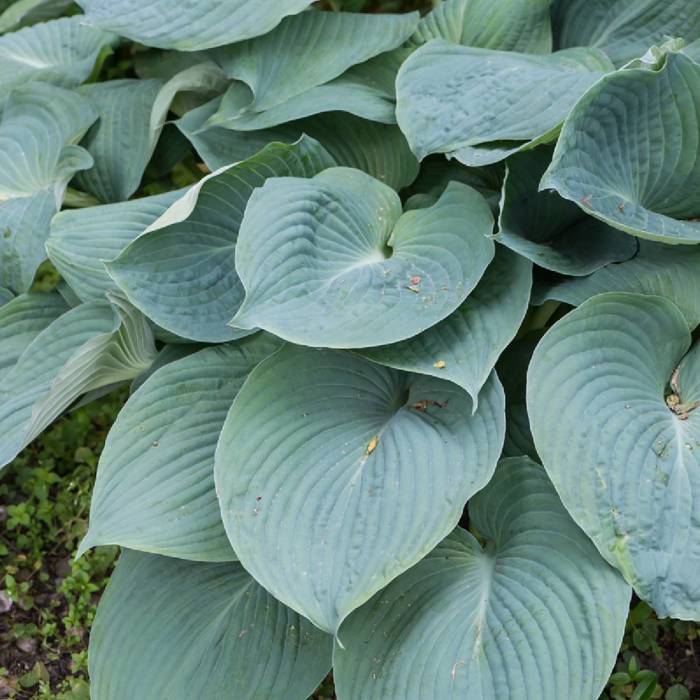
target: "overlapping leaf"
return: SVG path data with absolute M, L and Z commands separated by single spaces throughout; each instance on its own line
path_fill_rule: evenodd
M 65 13 L 77 7 L 72 0 L 16 0 L 0 13 L 0 34 L 60 17 Z M 0 9 L 4 8 L 4 4 L 0 4 Z
M 190 700 L 195 697 L 206 700 L 234 697 L 238 700 L 305 700 L 330 668 L 332 639 L 273 598 L 238 563 L 197 563 L 126 550 L 122 554 L 99 607 L 90 638 L 89 666 L 91 682 L 90 695 L 93 700 L 122 700 L 127 697 L 142 700 Z
M 334 654 L 334 675 L 339 696 L 348 700 L 383 700 L 387 698 L 433 697 L 448 700 L 492 700 L 509 697 L 525 700 L 590 700 L 598 697 L 612 670 L 622 638 L 631 590 L 599 554 L 566 513 L 540 466 L 525 458 L 502 461 L 492 482 L 470 502 L 470 519 L 486 541 L 484 545 L 467 531 L 457 528 L 434 551 L 351 616 L 340 628 Z
M 260 327 L 296 344 L 342 348 L 372 347 L 404 340 L 432 327 L 459 307 L 476 285 L 494 256 L 494 244 L 489 237 L 494 222 L 484 198 L 466 185 L 452 182 L 432 208 L 403 212 L 396 192 L 358 170 L 334 167 L 309 180 L 282 178 L 271 180 L 253 193 L 246 209 L 236 249 L 236 268 L 246 291 L 245 300 L 231 324 L 244 329 Z
M 403 64 L 397 78 L 397 120 L 419 160 L 432 153 L 444 153 L 468 165 L 483 165 L 501 160 L 511 153 L 555 139 L 561 123 L 580 96 L 613 66 L 600 50 L 584 48 L 570 49 L 545 56 L 496 51 L 455 45 L 436 39 L 417 50 Z
M 528 406 L 536 448 L 567 509 L 609 562 L 618 568 L 643 600 L 647 600 L 661 616 L 700 619 L 700 584 L 697 573 L 700 562 L 700 462 L 697 455 L 700 444 L 700 413 L 694 410 L 700 398 L 697 380 L 700 357 L 697 345 L 686 355 L 691 343 L 687 322 L 674 303 L 661 297 L 611 292 L 593 297 L 563 318 L 545 336 L 535 352 L 528 374 Z
M 619 229 L 638 236 L 669 243 L 700 243 L 700 191 L 697 186 L 700 176 L 700 144 L 697 127 L 700 111 L 700 66 L 682 53 L 664 50 L 649 55 L 651 63 L 607 75 L 583 97 L 567 119 L 556 147 L 552 163 L 541 183 L 542 188 L 552 188 L 590 214 Z
M 232 402 L 246 377 L 255 366 L 280 346 L 281 342 L 262 333 L 238 343 L 207 348 L 165 365 L 151 375 L 128 401 L 111 430 L 101 457 L 91 503 L 90 528 L 81 545 L 81 550 L 104 544 L 117 544 L 133 549 L 198 561 L 231 561 L 236 559 L 223 527 L 214 487 L 214 454 L 220 431 Z
M 243 301 L 243 289 L 234 265 L 234 253 L 244 211 L 251 193 L 269 178 L 286 175 L 310 177 L 335 163 L 317 142 L 306 137 L 293 144 L 271 144 L 250 159 L 216 171 L 192 188 L 113 261 L 106 265 L 109 273 L 132 302 L 150 318 L 168 331 L 189 339 L 210 342 L 220 342 L 247 335 L 254 329 L 238 330 L 226 325 Z
M 468 498 L 489 481 L 501 449 L 504 426 L 502 390 L 494 373 L 482 392 L 475 414 L 469 395 L 451 382 L 398 372 L 346 353 L 287 346 L 255 368 L 239 393 L 226 420 L 217 449 L 215 475 L 225 528 L 242 563 L 269 592 L 331 633 L 346 616 L 395 577 L 420 560 L 454 527 Z

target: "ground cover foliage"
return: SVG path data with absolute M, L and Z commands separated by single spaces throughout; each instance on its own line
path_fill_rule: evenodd
M 700 241 L 700 7 L 691 1 L 451 0 L 429 4 L 244 0 L 173 2 L 21 0 L 3 5 L 0 19 L 0 459 L 8 478 L 6 608 L 32 611 L 3 633 L 10 642 L 75 636 L 74 658 L 57 651 L 5 683 L 5 693 L 52 692 L 60 662 L 78 675 L 61 692 L 86 693 L 84 639 L 91 625 L 87 668 L 93 700 L 169 698 L 308 698 L 330 672 L 340 700 L 451 698 L 690 698 L 696 683 L 687 670 L 700 617 L 700 411 L 698 248 Z M 57 418 L 106 397 L 122 406 L 108 434 L 72 452 L 85 469 L 74 490 L 62 491 L 52 452 L 35 441 Z M 71 533 L 59 546 L 78 557 L 60 576 L 64 598 L 34 603 L 22 556 L 42 567 L 40 525 L 64 522 Z M 91 606 L 119 547 L 120 556 L 93 619 Z M 665 667 L 657 661 L 675 638 L 683 651 Z M 96 469 L 87 529 L 84 517 L 92 471 Z

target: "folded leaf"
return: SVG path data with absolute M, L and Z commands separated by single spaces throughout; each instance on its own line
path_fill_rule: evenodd
M 525 458 L 503 460 L 492 482 L 470 502 L 470 519 L 485 541 L 484 545 L 469 532 L 457 527 L 434 551 L 351 616 L 340 628 L 334 654 L 334 676 L 339 696 L 347 700 L 378 700 L 386 698 L 432 697 L 447 700 L 495 700 L 506 697 L 521 700 L 590 700 L 598 697 L 607 682 L 623 636 L 631 591 L 618 574 L 601 559 L 594 547 L 566 513 L 540 466 Z
M 436 39 L 423 46 L 409 57 L 399 71 L 397 82 L 397 120 L 413 151 L 420 160 L 431 153 L 444 153 L 467 165 L 483 165 L 501 160 L 511 153 L 555 139 L 561 123 L 584 92 L 614 66 L 598 49 L 578 48 L 541 56 L 458 46 Z
M 481 394 L 479 408 L 473 415 L 471 398 L 455 384 L 430 377 L 401 373 L 346 353 L 287 346 L 258 366 L 241 389 L 228 415 L 217 447 L 215 477 L 226 531 L 243 565 L 268 591 L 326 631 L 334 632 L 345 616 L 430 551 L 457 524 L 465 502 L 491 478 L 501 447 L 504 427 L 502 390 L 494 373 Z
M 272 179 L 252 194 L 243 219 L 236 251 L 236 267 L 247 296 L 231 324 L 248 330 L 259 326 L 291 342 L 303 345 L 343 348 L 371 347 L 405 340 L 431 327 L 452 313 L 472 291 L 494 256 L 494 244 L 489 237 L 494 222 L 486 200 L 468 186 L 452 182 L 432 208 L 403 213 L 397 193 L 360 171 L 334 167 L 309 180 L 282 178 Z
M 182 51 L 195 51 L 241 41 L 267 33 L 280 23 L 284 17 L 298 13 L 310 5 L 313 0 L 201 0 L 196 3 L 153 0 L 146 2 L 139 0 L 77 0 L 91 24 L 149 46 L 176 49 Z
M 700 190 L 697 185 L 700 178 L 700 147 L 697 136 L 697 116 L 700 109 L 700 65 L 681 53 L 663 51 L 652 64 L 620 71 L 606 76 L 583 97 L 566 120 L 550 166 L 541 183 L 541 188 L 555 188 L 560 195 L 574 202 L 586 212 L 627 233 L 663 242 L 694 244 L 700 242 Z
M 89 654 L 90 696 L 93 700 L 164 700 L 219 700 L 230 697 L 239 700 L 305 700 L 330 669 L 332 639 L 273 598 L 237 563 L 197 563 L 126 550 L 122 554 L 100 603 L 91 633 Z
M 551 160 L 552 152 L 551 148 L 541 147 L 530 151 L 514 155 L 506 161 L 506 175 L 502 191 L 497 240 L 543 268 L 564 274 L 576 276 L 589 274 L 609 263 L 629 260 L 637 251 L 637 241 L 608 225 L 584 214 L 579 207 L 551 192 L 538 192 L 539 183 Z
M 98 545 L 115 544 L 132 549 L 199 561 L 232 561 L 236 558 L 224 530 L 214 486 L 214 454 L 218 437 L 231 404 L 250 371 L 280 346 L 281 341 L 261 333 L 235 344 L 207 348 L 161 367 L 134 393 L 120 413 L 109 434 L 100 461 L 91 503 L 90 528 L 81 545 L 81 551 Z
M 619 569 L 641 598 L 651 604 L 660 616 L 700 620 L 700 581 L 697 575 L 700 564 L 700 464 L 696 451 L 700 442 L 700 412 L 695 411 L 700 395 L 696 380 L 700 359 L 697 345 L 688 353 L 691 342 L 687 322 L 674 303 L 660 297 L 613 292 L 593 297 L 553 325 L 536 350 L 528 372 L 528 406 L 536 448 L 567 509 L 609 562 Z
M 504 248 L 498 247 L 495 258 L 474 290 L 461 306 L 443 321 L 413 338 L 395 344 L 359 350 L 358 353 L 371 360 L 397 369 L 429 375 L 452 381 L 469 393 L 476 408 L 479 392 L 487 380 L 501 353 L 514 337 L 528 308 L 532 278 L 532 266 L 528 261 Z
M 14 0 L 0 15 L 0 33 L 17 30 L 21 28 L 57 18 L 76 7 L 73 0 Z M 0 8 L 4 7 L 0 3 Z
M 113 261 L 105 265 L 110 274 L 131 301 L 156 323 L 171 332 L 188 339 L 209 342 L 221 342 L 248 335 L 254 329 L 236 330 L 226 325 L 243 301 L 243 289 L 234 265 L 234 255 L 244 210 L 253 191 L 271 177 L 290 175 L 310 177 L 335 163 L 318 143 L 306 137 L 291 145 L 273 143 L 248 160 L 221 169 L 204 178 L 192 188 Z

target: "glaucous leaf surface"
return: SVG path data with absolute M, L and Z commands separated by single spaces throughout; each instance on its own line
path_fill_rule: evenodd
M 415 44 L 422 44 L 436 38 L 442 38 L 452 43 L 497 50 L 539 54 L 549 54 L 552 49 L 552 34 L 550 16 L 550 6 L 553 0 L 443 0 L 421 20 L 412 40 Z
M 19 30 L 0 37 L 0 106 L 4 103 L 13 88 L 24 85 L 31 81 L 40 81 L 68 88 L 77 86 L 89 77 L 103 48 L 109 45 L 114 39 L 111 35 L 93 27 L 85 26 L 82 15 L 55 20 Z
M 151 0 L 145 3 L 140 0 L 78 0 L 89 23 L 146 45 L 162 48 L 172 48 L 181 51 L 195 51 L 234 43 L 265 34 L 277 26 L 284 17 L 300 12 L 310 5 L 314 0 L 201 0 L 196 3 L 167 0 Z
M 412 338 L 395 344 L 359 350 L 359 354 L 371 360 L 397 369 L 429 375 L 452 381 L 469 393 L 476 409 L 479 392 L 488 379 L 501 353 L 514 337 L 527 311 L 532 283 L 532 267 L 530 262 L 499 245 L 494 259 L 473 291 L 453 313 L 441 322 Z
M 234 265 L 234 254 L 245 208 L 252 192 L 271 177 L 292 176 L 309 177 L 333 165 L 334 161 L 318 143 L 306 136 L 292 144 L 272 143 L 250 159 L 223 168 L 207 176 L 194 186 L 140 236 L 125 248 L 116 259 L 106 264 L 109 273 L 131 301 L 156 323 L 172 333 L 196 341 L 221 342 L 248 335 L 254 328 L 238 331 L 227 324 L 243 301 L 244 291 Z
M 42 22 L 52 20 L 78 9 L 73 0 L 16 0 L 0 13 L 0 33 L 13 31 Z M 0 10 L 4 6 L 0 5 Z
M 246 209 L 236 249 L 236 268 L 245 289 L 246 298 L 231 324 L 244 330 L 259 327 L 297 344 L 323 347 L 352 348 L 376 346 L 401 341 L 426 330 L 452 313 L 475 287 L 493 257 L 495 248 L 490 236 L 494 222 L 489 208 L 482 196 L 462 183 L 451 183 L 433 207 L 403 213 L 399 196 L 384 184 L 359 171 L 347 168 L 331 168 L 311 179 L 275 178 L 253 193 Z
M 287 608 L 272 597 L 237 563 L 201 563 L 124 550 L 100 603 L 90 637 L 89 662 L 92 700 L 122 700 L 129 698 L 144 700 L 220 700 L 225 697 L 240 700 L 305 700 L 330 669 L 332 638 L 318 630 L 307 620 Z
M 0 242 L 0 285 L 17 292 L 27 291 L 32 283 L 36 269 L 46 256 L 44 244 L 49 232 L 50 220 L 60 206 L 69 180 L 77 171 L 92 166 L 92 158 L 85 150 L 75 145 L 98 116 L 87 100 L 72 92 L 43 83 L 30 83 L 14 90 L 5 105 L 0 123 Z
M 632 258 L 621 263 L 609 265 L 588 276 L 574 279 L 563 278 L 548 284 L 540 283 L 533 289 L 533 303 L 540 304 L 547 300 L 557 300 L 576 307 L 594 295 L 607 292 L 629 292 L 662 296 L 674 302 L 685 317 L 691 332 L 700 324 L 700 248 L 688 248 L 684 246 L 672 246 L 644 240 L 639 240 L 639 252 Z
M 0 381 L 0 433 L 4 436 L 0 446 L 0 468 L 8 463 L 83 393 L 132 379 L 150 364 L 156 353 L 151 332 L 140 314 L 116 297 L 110 303 L 102 302 L 83 304 L 66 312 L 37 334 Z
M 412 34 L 418 24 L 418 13 L 400 14 L 361 14 L 341 12 L 303 12 L 282 21 L 274 30 L 263 36 L 213 51 L 212 58 L 219 63 L 228 77 L 245 85 L 248 93 L 243 93 L 243 104 L 238 107 L 243 111 L 261 112 L 280 105 L 292 98 L 337 78 L 351 67 L 402 45 Z
M 630 259 L 637 252 L 637 244 L 635 240 L 605 223 L 586 215 L 573 203 L 552 192 L 538 192 L 539 182 L 551 161 L 552 149 L 541 147 L 511 156 L 506 162 L 506 173 L 501 197 L 497 239 L 501 243 L 545 269 L 572 276 L 587 275 L 611 262 L 618 262 Z
M 0 306 L 4 305 L 16 297 L 10 290 L 0 287 Z
M 123 249 L 155 221 L 177 200 L 184 195 L 186 190 L 182 189 L 148 197 L 112 204 L 62 211 L 52 219 L 50 233 L 46 246 L 49 258 L 72 289 L 82 301 L 97 301 L 103 298 L 107 291 L 116 291 L 118 287 L 105 268 L 104 262 L 116 258 Z
M 570 49 L 544 56 L 459 46 L 437 38 L 418 49 L 402 65 L 397 78 L 397 120 L 418 160 L 432 153 L 443 153 L 467 165 L 478 166 L 499 161 L 513 152 L 555 139 L 561 123 L 584 92 L 614 66 L 600 50 L 585 48 Z
M 430 554 L 348 618 L 339 631 L 334 653 L 334 676 L 339 696 L 346 700 L 429 697 L 450 700 L 499 700 L 506 697 L 527 700 L 590 700 L 599 696 L 613 667 L 624 631 L 631 589 L 603 559 L 566 512 L 541 467 L 525 458 L 503 460 L 490 484 L 470 501 L 470 519 L 486 543 L 479 542 L 471 533 L 458 527 Z
M 468 394 L 453 383 L 431 377 L 403 373 L 343 352 L 287 346 L 257 366 L 241 389 L 227 417 L 216 452 L 215 480 L 226 531 L 242 564 L 268 591 L 326 631 L 335 632 L 341 621 L 387 583 L 420 560 L 457 524 L 465 502 L 490 479 L 501 449 L 504 429 L 504 398 L 495 373 L 482 391 L 476 413 Z
M 219 434 L 232 402 L 250 371 L 281 345 L 281 341 L 265 334 L 257 334 L 238 343 L 206 348 L 160 368 L 134 393 L 120 413 L 109 435 L 99 464 L 91 505 L 89 530 L 81 545 L 81 551 L 98 545 L 115 544 L 132 549 L 197 561 L 231 561 L 236 559 L 224 529 L 214 487 L 214 454 Z
M 700 110 L 700 66 L 682 53 L 661 50 L 648 58 L 654 63 L 640 63 L 643 67 L 630 68 L 605 76 L 580 100 L 565 122 L 551 164 L 542 181 L 541 188 L 556 189 L 560 195 L 574 202 L 586 212 L 627 233 L 667 243 L 696 244 L 700 242 L 700 188 L 700 145 L 697 126 Z
M 555 43 L 557 48 L 576 46 L 593 46 L 603 49 L 616 65 L 620 66 L 644 54 L 651 45 L 660 43 L 669 37 L 681 37 L 689 42 L 700 38 L 700 4 L 686 0 L 555 0 L 552 10 Z
M 553 325 L 536 349 L 528 373 L 528 408 L 537 450 L 568 511 L 610 563 L 618 568 L 643 600 L 648 601 L 660 616 L 700 620 L 700 581 L 697 575 L 700 564 L 700 460 L 700 413 L 694 410 L 700 399 L 698 344 L 689 352 L 691 338 L 685 318 L 672 302 L 661 297 L 622 293 L 609 293 L 593 297 Z

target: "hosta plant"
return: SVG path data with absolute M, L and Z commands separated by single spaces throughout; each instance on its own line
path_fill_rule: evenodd
M 106 441 L 93 494 L 89 528 L 80 549 L 118 544 L 123 552 L 95 619 L 90 645 L 91 697 L 95 700 L 305 700 L 332 670 L 340 700 L 597 700 L 613 668 L 633 591 L 661 616 L 700 620 L 700 351 L 696 342 L 700 311 L 700 6 L 693 0 L 441 0 L 415 11 L 382 12 L 375 2 L 290 0 L 77 0 L 19 0 L 0 6 L 0 461 L 5 466 L 60 414 L 128 382 L 132 390 Z M 47 260 L 61 278 L 52 292 L 36 292 L 33 282 Z

